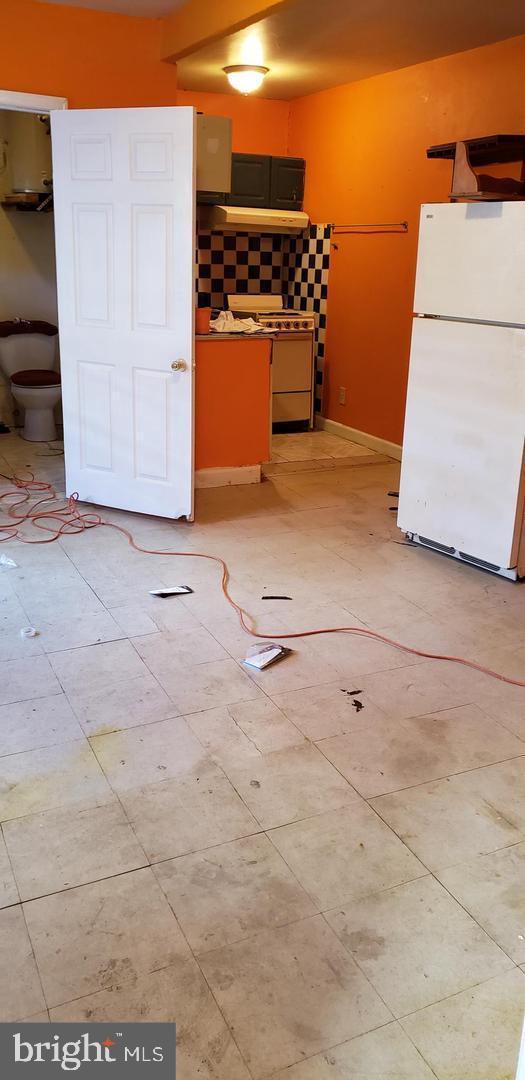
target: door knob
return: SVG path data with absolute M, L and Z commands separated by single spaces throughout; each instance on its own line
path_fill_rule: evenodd
M 174 371 L 182 371 L 186 370 L 186 363 L 183 359 L 179 359 L 171 362 L 171 369 Z

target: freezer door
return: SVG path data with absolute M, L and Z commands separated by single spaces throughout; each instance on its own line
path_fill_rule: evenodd
M 416 318 L 413 327 L 399 503 L 398 527 L 501 568 L 516 566 L 522 513 L 525 422 L 525 330 L 495 326 Z
M 414 309 L 416 313 L 439 315 L 452 318 L 525 325 L 525 202 L 474 202 L 449 204 L 423 204 L 421 213 Z

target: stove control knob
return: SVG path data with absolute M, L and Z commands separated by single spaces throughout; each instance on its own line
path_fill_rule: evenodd
M 290 322 L 289 320 L 285 320 L 283 324 L 284 328 L 286 329 L 290 329 Z
M 295 329 L 299 329 L 300 327 L 300 322 L 296 320 L 293 323 L 293 328 Z
M 304 329 L 308 329 L 309 327 L 308 321 L 306 320 L 304 320 L 302 324 L 302 325 Z

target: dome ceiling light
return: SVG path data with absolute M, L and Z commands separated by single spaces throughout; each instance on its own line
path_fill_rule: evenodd
M 229 65 L 223 69 L 231 86 L 239 92 L 245 95 L 253 92 L 260 88 L 265 76 L 270 71 L 267 67 L 259 65 L 243 64 Z

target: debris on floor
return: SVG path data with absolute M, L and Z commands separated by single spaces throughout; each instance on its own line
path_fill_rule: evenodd
M 0 565 L 9 568 L 15 568 L 19 565 L 15 561 L 3 553 L 0 557 Z
M 38 631 L 32 626 L 28 626 L 20 629 L 20 637 L 24 639 L 34 638 L 38 635 Z
M 260 598 L 263 600 L 292 600 L 293 598 L 287 595 L 264 595 Z
M 258 670 L 262 670 L 292 653 L 292 649 L 272 642 L 267 644 L 260 643 L 251 647 L 242 663 L 246 666 L 254 668 Z
M 362 695 L 363 691 L 358 689 L 348 690 L 340 688 L 342 693 L 348 696 L 347 697 L 351 699 L 352 706 L 355 708 L 356 712 L 360 712 L 364 707 L 364 703 L 358 700 L 358 695 Z
M 179 586 L 167 587 L 155 590 L 149 590 L 149 594 L 161 598 L 167 598 L 171 596 L 179 595 L 192 594 L 194 590 L 188 586 L 180 585 Z

